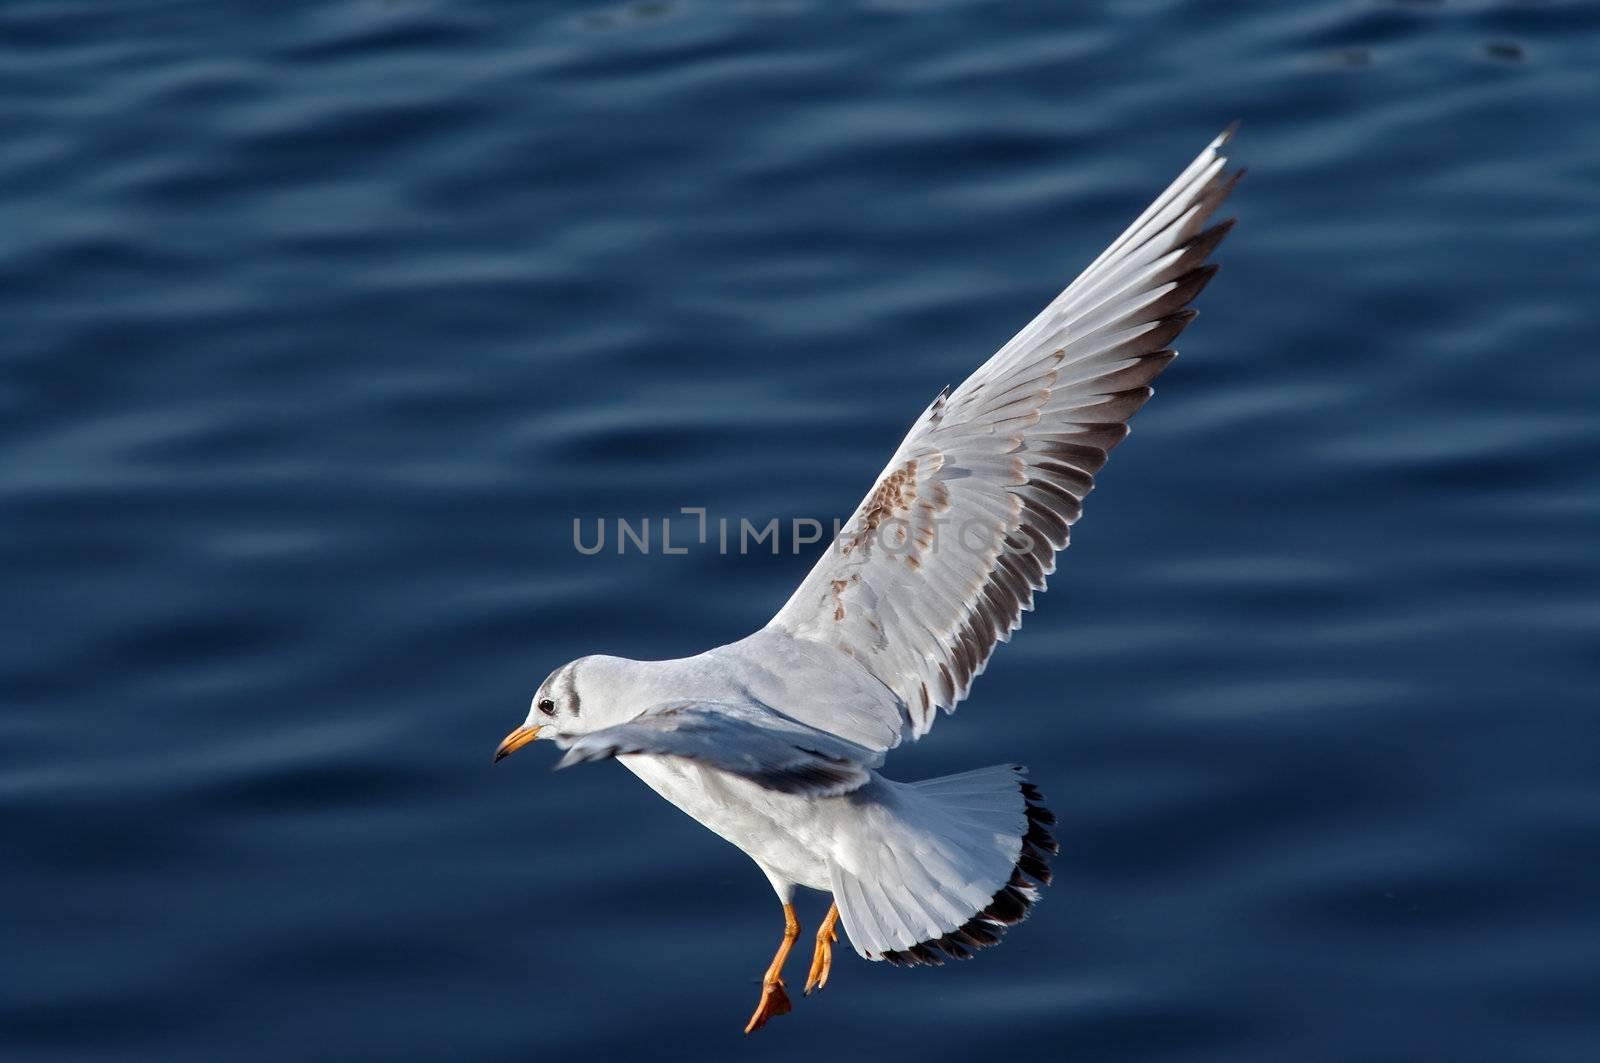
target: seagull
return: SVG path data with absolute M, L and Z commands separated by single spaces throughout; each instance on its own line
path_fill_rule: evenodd
M 893 781 L 879 772 L 890 749 L 927 734 L 940 712 L 954 712 L 999 641 L 1007 641 L 1049 576 L 1108 454 L 1128 433 L 1127 421 L 1152 396 L 1151 382 L 1176 355 L 1169 345 L 1197 314 L 1189 306 L 1219 268 L 1206 262 L 1234 223 L 1209 220 L 1244 171 L 1224 171 L 1233 126 L 1215 139 L 1085 271 L 959 387 L 942 391 L 921 414 L 862 502 L 803 582 L 767 625 L 747 638 L 686 658 L 658 662 L 589 655 L 556 668 L 536 690 L 524 722 L 498 745 L 495 762 L 542 737 L 564 750 L 557 768 L 614 757 L 658 794 L 754 859 L 783 905 L 784 930 L 745 1033 L 792 1009 L 781 971 L 801 929 L 792 903 L 798 886 L 831 893 L 832 903 L 817 932 L 805 994 L 827 986 L 840 924 L 860 957 L 900 965 L 938 965 L 991 946 L 1026 915 L 1051 877 L 1047 859 L 1060 851 L 1048 829 L 1055 821 L 1023 767 L 1011 763 L 913 783 Z

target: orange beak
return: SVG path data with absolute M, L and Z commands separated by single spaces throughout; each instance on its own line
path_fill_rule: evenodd
M 498 762 L 524 746 L 534 741 L 542 728 L 537 725 L 521 727 L 510 733 L 498 746 L 493 757 L 494 762 Z

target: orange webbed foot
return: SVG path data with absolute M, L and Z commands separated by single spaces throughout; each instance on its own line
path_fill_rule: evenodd
M 832 947 L 839 939 L 835 928 L 839 918 L 838 906 L 835 902 L 817 933 L 815 950 L 805 991 L 808 996 L 813 992 L 825 988 L 831 971 L 832 957 Z

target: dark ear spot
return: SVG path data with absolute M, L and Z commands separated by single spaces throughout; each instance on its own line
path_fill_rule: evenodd
M 580 705 L 575 676 L 577 668 L 576 662 L 569 666 L 561 673 L 558 685 L 563 695 L 563 704 L 568 706 L 572 715 L 576 717 L 580 711 Z

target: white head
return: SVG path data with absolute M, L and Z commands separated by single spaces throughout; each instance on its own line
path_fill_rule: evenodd
M 575 737 L 624 720 L 641 707 L 630 694 L 630 676 L 640 663 L 616 657 L 587 656 L 557 668 L 541 683 L 532 698 L 524 724 L 509 734 L 497 748 L 494 759 L 498 761 L 539 738 Z

